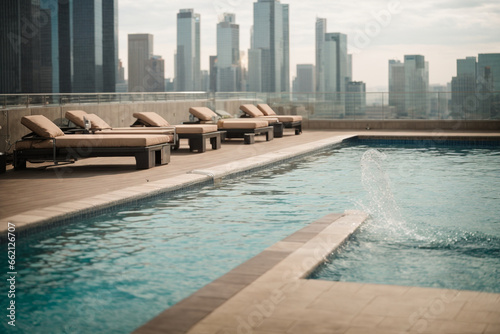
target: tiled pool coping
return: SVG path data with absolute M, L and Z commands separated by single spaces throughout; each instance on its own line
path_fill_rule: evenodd
M 186 333 L 211 313 L 237 295 L 262 283 L 266 285 L 276 281 L 282 283 L 269 297 L 271 304 L 274 296 L 292 292 L 296 280 L 305 277 L 333 251 L 343 243 L 364 221 L 367 217 L 365 213 L 352 211 L 341 214 L 330 214 L 312 223 L 265 250 L 199 290 L 190 296 L 165 311 L 133 333 L 138 334 L 161 333 Z

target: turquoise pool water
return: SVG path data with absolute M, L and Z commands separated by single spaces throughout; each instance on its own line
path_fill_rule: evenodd
M 479 266 L 483 277 L 498 277 L 499 261 L 499 177 L 500 155 L 498 150 L 480 149 L 433 149 L 378 147 L 385 155 L 383 174 L 367 173 L 373 177 L 372 189 L 362 175 L 361 159 L 370 148 L 364 145 L 342 147 L 256 173 L 251 177 L 243 178 L 130 207 L 93 219 L 74 223 L 59 229 L 17 240 L 18 281 L 16 286 L 17 324 L 15 331 L 2 321 L 2 328 L 14 333 L 128 333 L 199 288 L 310 222 L 332 212 L 342 212 L 347 209 L 370 209 L 376 218 L 366 226 L 376 226 L 377 206 L 400 210 L 387 216 L 394 221 L 389 227 L 390 234 L 379 229 L 381 238 L 391 239 L 399 231 L 409 235 L 429 231 L 435 234 L 434 225 L 445 240 L 460 240 L 476 236 L 497 253 Z M 413 187 L 429 177 L 426 173 L 433 163 L 441 167 L 455 181 L 447 183 L 440 179 L 430 182 L 429 189 L 419 190 Z M 373 193 L 388 190 L 376 175 L 390 179 L 394 201 L 387 203 L 373 201 Z M 430 218 L 421 229 L 419 219 L 413 221 L 404 217 L 408 212 L 412 218 L 419 215 Z M 479 265 L 467 257 L 465 264 Z M 474 260 L 486 258 L 484 254 L 478 253 Z M 453 220 L 447 223 L 440 212 Z M 410 196 L 407 202 L 401 202 L 403 196 Z M 451 196 L 443 191 L 452 189 Z M 400 214 L 405 218 L 393 220 Z M 369 248 L 365 255 L 373 254 Z
M 399 149 L 383 147 L 376 151 L 366 151 L 361 158 L 360 170 L 362 185 L 368 197 L 363 206 L 372 213 L 372 218 L 339 250 L 330 257 L 327 262 L 312 274 L 311 278 L 339 281 L 391 284 L 473 290 L 500 293 L 500 152 L 496 150 L 472 149 Z

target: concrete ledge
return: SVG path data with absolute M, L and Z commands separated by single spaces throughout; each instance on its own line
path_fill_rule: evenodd
M 303 125 L 305 129 L 326 130 L 394 130 L 405 131 L 410 130 L 433 131 L 500 131 L 500 120 L 304 120 Z

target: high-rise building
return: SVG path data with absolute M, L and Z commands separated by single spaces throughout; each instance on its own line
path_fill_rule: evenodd
M 147 61 L 153 57 L 153 35 L 149 34 L 128 34 L 128 92 L 141 92 L 146 91 L 147 85 L 145 82 L 148 80 Z
M 224 13 L 222 21 L 217 24 L 217 77 L 216 91 L 223 92 L 232 92 L 241 90 L 241 71 L 240 62 L 239 39 L 239 26 L 235 22 L 235 14 Z
M 143 83 L 144 91 L 149 92 L 165 92 L 165 82 L 164 61 L 161 56 L 153 55 L 150 59 L 145 60 L 145 67 L 146 75 L 145 79 Z
M 298 93 L 310 93 L 315 91 L 315 83 L 316 85 L 315 76 L 315 66 L 312 64 L 297 64 L 296 68 L 297 74 L 294 83 L 293 88 L 293 92 Z
M 73 92 L 82 93 L 103 92 L 103 69 L 104 65 L 103 58 L 103 8 L 101 0 L 82 0 L 73 2 L 73 67 L 74 71 L 73 82 Z
M 41 67 L 41 39 L 40 4 L 40 0 L 5 0 L 0 2 L 0 74 L 0 93 L 37 93 L 41 91 L 40 85 L 41 81 L 40 73 Z
M 351 81 L 347 83 L 346 92 L 347 90 L 346 99 L 346 116 L 364 115 L 366 111 L 366 83 L 362 82 Z
M 73 0 L 64 1 L 52 0 L 52 3 L 57 2 L 57 8 L 55 11 L 55 17 L 52 21 L 53 25 L 52 30 L 52 42 L 53 49 L 52 53 L 54 77 L 53 78 L 53 92 L 68 93 L 73 92 L 73 76 L 74 72 L 73 65 L 74 61 L 73 56 Z
M 497 92 L 500 91 L 500 53 L 492 53 L 490 54 L 479 54 L 477 67 L 478 71 L 478 76 L 477 80 L 478 84 L 478 99 L 480 111 L 480 118 L 485 119 L 500 119 L 500 94 Z
M 317 18 L 316 23 L 316 92 L 341 93 L 336 95 L 340 97 L 346 92 L 346 86 L 348 82 L 352 80 L 352 56 L 347 54 L 347 35 L 340 33 L 327 33 L 327 20 L 322 18 Z
M 428 62 L 425 61 L 425 57 L 421 55 L 404 55 L 405 81 L 405 109 L 412 118 L 428 118 L 430 110 L 430 102 L 428 94 L 429 84 L 429 73 Z
M 430 101 L 428 92 L 429 88 L 429 68 L 424 56 L 420 55 L 404 55 L 404 64 L 397 60 L 389 60 L 389 105 L 396 107 L 396 117 L 401 118 L 409 117 L 412 118 L 428 118 L 430 111 Z
M 58 93 L 115 91 L 118 65 L 118 21 L 117 0 L 83 0 L 79 1 L 69 0 L 28 0 L 12 1 L 8 0 L 0 3 L 2 34 L 1 42 L 2 53 L 1 66 L 6 68 L 2 73 L 2 78 L 10 86 L 9 91 Z M 17 72 L 17 76 L 7 78 Z
M 323 52 L 323 66 L 322 70 L 324 77 L 324 84 L 325 92 L 335 92 L 342 93 L 346 92 L 347 76 L 348 72 L 347 67 L 348 67 L 347 44 L 347 37 L 345 34 L 337 33 L 325 33 L 325 40 Z
M 477 66 L 476 57 L 467 57 L 464 59 L 457 59 L 457 76 L 452 78 L 451 85 L 452 92 L 451 101 L 451 114 L 453 118 L 462 118 L 465 112 L 475 112 L 477 106 L 476 105 L 477 75 Z
M 488 77 L 493 81 L 493 87 L 490 88 L 495 91 L 500 91 L 500 53 L 492 53 L 490 54 L 479 54 L 478 57 L 477 69 L 478 73 L 477 72 L 478 78 L 480 84 L 483 78 L 486 83 L 489 80 Z
M 315 39 L 316 51 L 316 64 L 315 68 L 316 74 L 316 92 L 325 92 L 324 83 L 325 85 L 324 76 L 324 56 L 323 51 L 324 53 L 325 36 L 327 29 L 327 20 L 323 18 L 317 18 L 316 21 Z
M 209 91 L 212 92 L 216 92 L 217 90 L 217 56 L 210 56 L 209 59 L 209 74 L 210 78 Z
M 258 0 L 254 5 L 254 21 L 251 45 L 251 49 L 249 52 L 249 71 L 248 78 L 250 90 L 266 92 L 284 92 L 289 91 L 290 87 L 289 76 L 289 7 L 285 4 L 281 4 L 279 0 Z
M 102 0 L 103 30 L 103 92 L 114 92 L 116 83 L 119 77 L 118 68 L 119 68 L 118 51 L 118 0 Z
M 192 9 L 181 9 L 177 15 L 177 50 L 175 58 L 175 79 L 176 91 L 195 91 L 200 89 L 201 82 L 200 59 L 200 15 L 195 13 Z
M 388 66 L 389 72 L 389 106 L 395 107 L 396 115 L 397 118 L 403 118 L 407 116 L 405 109 L 405 72 L 404 63 L 398 60 L 389 60 Z

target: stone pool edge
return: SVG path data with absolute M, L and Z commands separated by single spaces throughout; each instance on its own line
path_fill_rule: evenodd
M 369 216 L 365 213 L 358 211 L 347 211 L 343 214 L 329 214 L 309 224 L 303 228 L 271 246 L 263 251 L 164 311 L 137 329 L 132 333 L 137 334 L 165 333 L 169 334 L 192 333 L 217 333 L 226 329 L 228 324 L 220 319 L 220 315 L 216 315 L 215 311 L 220 311 L 225 316 L 235 321 L 234 328 L 228 332 L 235 333 L 240 326 L 251 327 L 248 320 L 254 312 L 259 312 L 259 306 L 268 303 L 273 307 L 283 302 L 283 296 L 292 295 L 306 277 L 333 252 L 350 238 L 350 237 Z M 238 310 L 231 307 L 231 302 L 241 303 L 237 299 L 244 299 L 243 304 L 257 304 L 255 310 L 249 310 L 239 315 L 227 313 Z M 257 299 L 264 300 L 256 303 Z
M 157 181 L 151 182 L 136 186 L 129 187 L 75 201 L 66 202 L 40 209 L 31 210 L 12 216 L 0 219 L 0 244 L 6 241 L 8 222 L 16 225 L 16 235 L 23 236 L 43 231 L 58 226 L 64 225 L 78 219 L 90 218 L 110 211 L 122 205 L 160 196 L 184 191 L 189 189 L 219 182 L 224 178 L 237 177 L 250 172 L 286 162 L 290 160 L 299 158 L 340 144 L 344 141 L 357 137 L 355 135 L 341 135 L 267 153 L 253 157 L 247 158 L 201 170 L 193 170 L 187 173 Z

